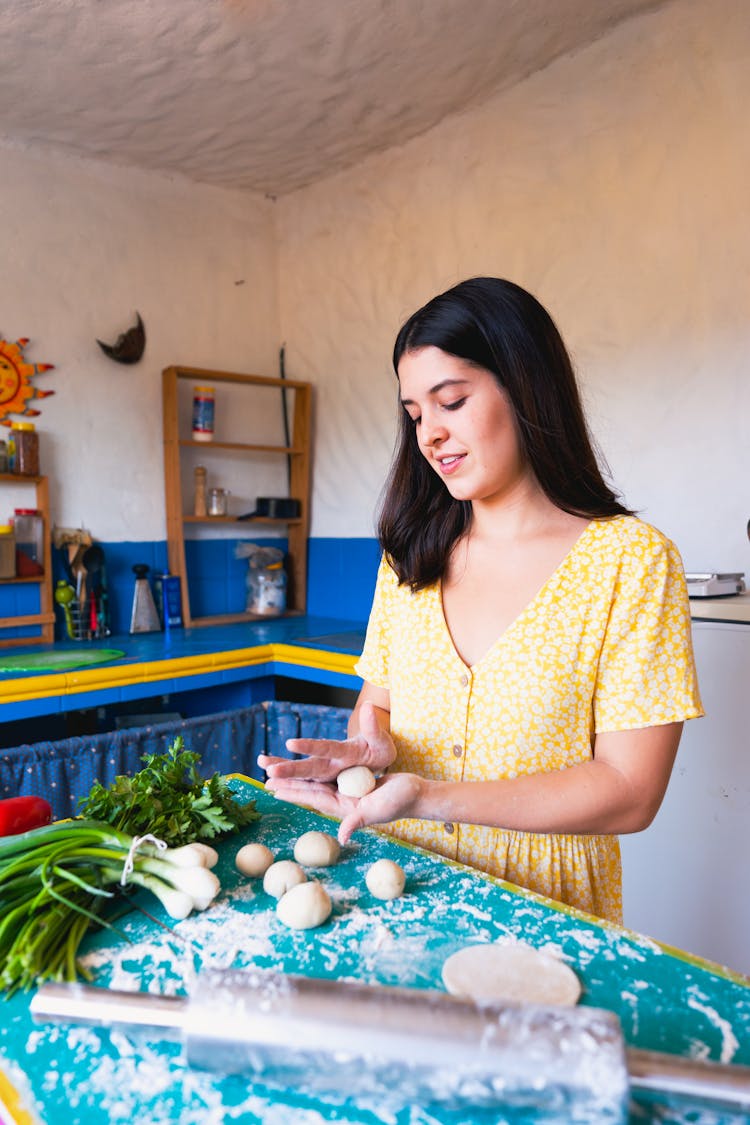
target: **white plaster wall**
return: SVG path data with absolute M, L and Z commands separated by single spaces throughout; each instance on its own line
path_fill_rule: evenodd
M 9 340 L 30 336 L 26 361 L 54 363 L 56 371 L 35 377 L 33 384 L 56 394 L 38 403 L 42 469 L 50 478 L 52 518 L 59 526 L 86 526 L 98 540 L 163 540 L 166 535 L 163 476 L 161 370 L 171 364 L 277 374 L 279 342 L 273 204 L 257 195 L 200 186 L 182 180 L 6 147 L 0 184 L 0 333 Z M 129 368 L 104 357 L 94 339 L 111 342 L 134 322 L 137 309 L 146 325 L 147 345 L 143 361 Z M 30 499 L 3 485 L 2 512 Z
M 630 22 L 587 50 L 559 62 L 481 107 L 444 123 L 416 140 L 278 202 L 280 310 L 290 375 L 314 380 L 317 386 L 315 479 L 312 533 L 317 536 L 367 536 L 393 442 L 396 392 L 388 358 L 395 333 L 403 318 L 430 296 L 466 276 L 483 273 L 506 276 L 530 288 L 550 308 L 574 354 L 597 437 L 628 503 L 677 540 L 688 569 L 750 570 L 750 547 L 744 533 L 750 510 L 750 229 L 747 216 L 750 175 L 750 7 L 745 0 L 678 0 L 673 6 Z

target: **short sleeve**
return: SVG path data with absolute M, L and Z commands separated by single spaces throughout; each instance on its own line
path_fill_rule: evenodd
M 362 679 L 375 686 L 390 690 L 389 641 L 391 626 L 391 591 L 397 583 L 397 578 L 383 555 L 380 561 L 371 611 L 368 623 L 363 651 L 355 667 L 355 671 Z
M 651 537 L 630 544 L 622 558 L 600 657 L 593 703 L 595 731 L 617 731 L 671 723 L 701 716 L 703 712 L 698 687 L 693 654 L 689 602 L 682 563 L 675 545 L 655 532 Z

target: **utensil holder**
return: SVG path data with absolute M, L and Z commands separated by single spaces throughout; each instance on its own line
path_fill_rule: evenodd
M 92 625 L 92 615 L 90 602 L 73 599 L 65 608 L 59 607 L 63 623 L 64 635 L 68 639 L 76 641 L 87 641 L 104 638 L 110 636 L 106 602 L 106 596 L 100 595 L 95 604 L 95 625 Z

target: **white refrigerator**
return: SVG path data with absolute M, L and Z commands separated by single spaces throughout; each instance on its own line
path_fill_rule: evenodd
M 693 621 L 693 635 L 701 695 L 707 717 L 686 723 L 668 791 L 654 823 L 642 833 L 621 837 L 625 926 L 673 946 L 750 976 L 750 625 L 708 621 Z

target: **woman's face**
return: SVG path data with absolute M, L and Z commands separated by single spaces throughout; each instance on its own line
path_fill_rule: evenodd
M 532 474 L 522 455 L 513 412 L 508 399 L 491 372 L 430 346 L 403 354 L 398 367 L 401 401 L 414 423 L 418 448 L 454 498 L 467 501 L 488 501 L 511 497 L 530 480 Z

